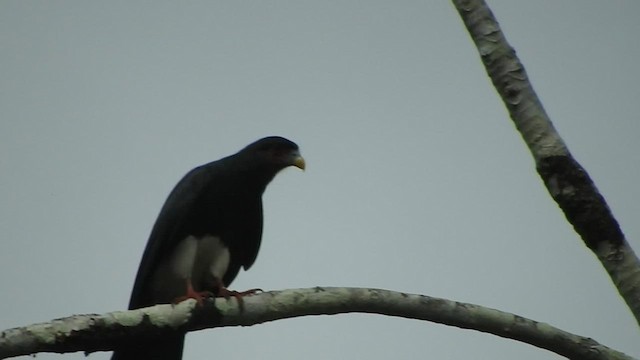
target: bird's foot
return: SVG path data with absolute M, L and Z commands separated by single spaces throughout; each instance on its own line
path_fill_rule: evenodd
M 204 300 L 209 297 L 215 297 L 214 293 L 207 291 L 195 291 L 190 281 L 187 281 L 187 290 L 186 294 L 175 299 L 174 299 L 172 303 L 175 304 L 179 303 L 188 299 L 196 299 L 198 306 L 203 306 Z
M 230 290 L 222 286 L 219 286 L 215 294 L 216 297 L 223 297 L 228 300 L 233 296 L 237 301 L 241 312 L 244 311 L 244 303 L 243 296 L 249 296 L 254 295 L 259 292 L 263 292 L 263 290 L 258 288 L 251 289 L 244 291 L 238 292 L 240 291 Z
M 256 293 L 263 292 L 263 290 L 258 288 L 251 289 L 244 291 L 238 292 L 240 291 L 230 290 L 224 287 L 219 287 L 215 295 L 217 297 L 223 297 L 228 300 L 232 296 L 238 299 L 241 297 L 255 295 Z

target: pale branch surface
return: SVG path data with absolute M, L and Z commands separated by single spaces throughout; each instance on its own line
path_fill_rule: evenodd
M 573 157 L 552 124 L 530 83 L 524 68 L 502 33 L 496 20 L 486 4 L 480 0 L 452 0 L 478 50 L 487 72 L 507 108 L 514 123 L 534 157 L 538 171 L 548 190 L 578 234 L 598 258 L 637 320 L 640 324 L 640 262 L 626 240 L 617 222 L 604 199 L 585 170 Z
M 208 300 L 203 307 L 196 306 L 195 300 L 188 300 L 176 305 L 160 305 L 136 310 L 115 312 L 104 314 L 77 315 L 44 323 L 6 330 L 0 333 L 0 358 L 47 352 L 62 353 L 80 351 L 90 352 L 111 350 L 118 346 L 144 338 L 172 331 L 191 331 L 222 326 L 249 326 L 276 320 L 311 315 L 330 315 L 355 312 L 377 314 L 429 321 L 442 324 L 485 332 L 530 344 L 556 353 L 571 359 L 594 360 L 629 360 L 633 358 L 602 345 L 591 339 L 568 333 L 550 325 L 481 306 L 421 295 L 409 294 L 380 289 L 318 287 L 306 289 L 296 289 L 267 292 L 244 298 L 244 310 L 241 311 L 235 299 L 224 299 Z

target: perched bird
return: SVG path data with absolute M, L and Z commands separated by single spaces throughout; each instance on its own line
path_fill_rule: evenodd
M 261 139 L 249 145 L 235 154 L 193 169 L 182 178 L 171 192 L 163 206 L 152 230 L 141 261 L 130 300 L 129 309 L 135 309 L 162 303 L 174 303 L 191 297 L 201 302 L 204 297 L 212 293 L 216 296 L 243 295 L 226 289 L 242 267 L 247 271 L 254 263 L 260 246 L 263 224 L 262 194 L 268 184 L 280 170 L 293 165 L 304 170 L 305 163 L 296 144 L 284 138 L 275 136 Z M 182 358 L 184 333 L 146 340 L 135 340 L 117 348 L 111 360 L 149 359 L 154 360 L 178 360 Z

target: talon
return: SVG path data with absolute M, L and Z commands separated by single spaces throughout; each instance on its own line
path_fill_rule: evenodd
M 254 295 L 259 292 L 263 292 L 263 290 L 258 288 L 251 289 L 244 291 L 238 292 L 240 291 L 231 290 L 227 289 L 222 282 L 218 279 L 216 279 L 216 285 L 217 285 L 214 297 L 224 297 L 227 301 L 233 296 L 237 301 L 241 312 L 244 311 L 244 303 L 243 296 L 250 296 Z
M 191 283 L 190 279 L 186 279 L 187 287 L 186 294 L 182 296 L 178 297 L 172 301 L 172 304 L 177 304 L 188 299 L 196 299 L 198 306 L 203 306 L 204 299 L 210 297 L 214 297 L 213 293 L 209 291 L 195 291 Z
M 260 293 L 265 292 L 262 289 L 258 288 L 255 288 L 244 291 L 238 293 L 243 296 L 248 296 L 255 295 L 258 293 Z

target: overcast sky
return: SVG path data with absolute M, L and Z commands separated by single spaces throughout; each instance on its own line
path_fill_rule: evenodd
M 470 302 L 526 316 L 596 340 L 634 356 L 640 355 L 637 325 L 597 260 L 578 238 L 542 185 L 530 156 L 489 81 L 460 18 L 449 1 L 51 1 L 3 0 L 0 4 L 0 279 L 2 286 L 1 329 L 85 313 L 99 313 L 125 309 L 143 248 L 161 205 L 179 178 L 194 166 L 231 154 L 263 135 L 282 135 L 298 143 L 307 161 L 307 172 L 288 169 L 279 174 L 264 194 L 265 226 L 261 251 L 252 270 L 240 273 L 232 289 L 278 289 L 320 286 L 376 287 Z M 606 198 L 633 247 L 640 250 L 640 155 L 638 110 L 640 74 L 640 1 L 509 1 L 488 2 L 523 63 L 544 106 L 576 158 L 585 166 Z M 223 328 L 188 334 L 184 359 L 559 359 L 553 354 L 530 346 L 480 333 L 423 322 L 360 314 L 300 318 L 245 328 Z M 90 359 L 108 359 L 110 353 L 95 353 Z M 37 359 L 59 359 L 61 355 L 44 354 Z M 63 358 L 84 359 L 80 352 Z

